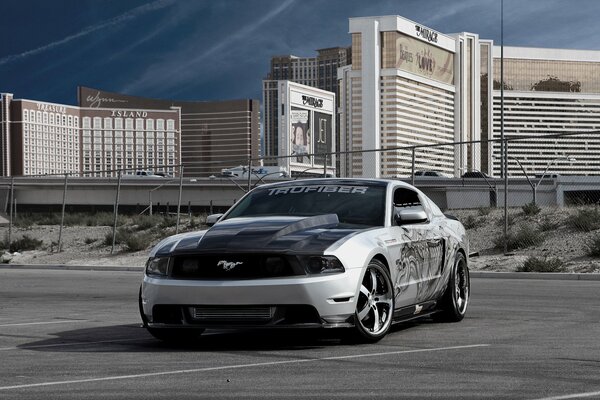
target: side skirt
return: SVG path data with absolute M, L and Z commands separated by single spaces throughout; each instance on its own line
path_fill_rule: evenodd
M 436 309 L 437 301 L 428 301 L 423 303 L 417 304 L 410 306 L 401 308 L 394 311 L 393 322 L 403 322 L 419 318 L 430 315 L 437 310 Z

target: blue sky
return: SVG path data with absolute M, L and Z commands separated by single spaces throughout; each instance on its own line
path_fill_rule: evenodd
M 348 17 L 383 15 L 400 15 L 444 33 L 465 31 L 477 33 L 483 38 L 500 41 L 500 0 L 176 0 L 0 0 L 0 25 L 3 36 L 0 43 L 0 92 L 12 92 L 16 97 L 70 104 L 76 104 L 76 86 L 81 85 L 133 95 L 182 100 L 217 100 L 251 98 L 261 99 L 261 82 L 269 69 L 270 58 L 275 55 L 315 56 L 315 49 L 349 45 Z M 504 0 L 504 45 L 600 50 L 600 0 Z

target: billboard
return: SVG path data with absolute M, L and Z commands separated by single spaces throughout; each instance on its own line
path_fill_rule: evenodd
M 451 52 L 400 33 L 395 32 L 395 64 L 393 67 L 424 77 L 448 84 L 454 84 L 454 54 Z
M 335 97 L 334 93 L 287 81 L 281 81 L 279 89 L 279 106 L 282 111 L 279 133 L 279 155 L 290 156 L 280 160 L 280 164 L 286 167 L 291 173 L 304 171 L 309 173 L 322 174 L 324 170 L 333 175 L 335 171 L 335 158 L 331 153 L 335 152 L 334 123 Z

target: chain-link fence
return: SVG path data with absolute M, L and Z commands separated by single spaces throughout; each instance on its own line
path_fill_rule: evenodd
M 194 226 L 192 213 L 211 213 L 228 208 L 246 192 L 259 185 L 275 181 L 316 177 L 382 178 L 401 179 L 418 187 L 446 211 L 459 217 L 469 232 L 472 251 L 486 254 L 527 251 L 536 256 L 560 257 L 564 252 L 580 257 L 587 257 L 599 251 L 599 240 L 595 233 L 600 227 L 600 151 L 600 132 L 587 132 L 529 137 L 507 137 L 504 151 L 499 140 L 435 144 L 423 144 L 373 150 L 357 150 L 322 154 L 308 154 L 250 159 L 233 159 L 205 162 L 201 169 L 212 172 L 207 176 L 189 176 L 186 172 L 187 165 L 169 166 L 171 174 L 158 175 L 149 170 L 132 169 L 4 178 L 5 211 L 8 222 L 5 244 L 14 240 L 13 228 L 37 204 L 37 211 L 52 211 L 61 217 L 54 247 L 60 252 L 65 218 L 79 209 L 88 213 L 101 210 L 111 215 L 111 253 L 118 239 L 120 215 L 147 216 L 170 216 L 173 220 L 175 233 L 180 232 L 181 216 L 186 217 L 186 229 Z M 503 151 L 507 154 L 506 176 L 502 171 Z M 155 170 L 169 170 L 158 165 Z

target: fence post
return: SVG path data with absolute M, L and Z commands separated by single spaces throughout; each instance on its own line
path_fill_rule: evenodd
M 182 194 L 183 176 L 183 169 L 185 168 L 181 164 L 179 173 L 180 173 L 179 189 L 178 200 L 177 208 L 176 227 L 176 234 L 180 233 L 179 232 L 180 218 L 180 211 Z
M 12 233 L 13 219 L 13 208 L 14 186 L 14 177 L 11 177 L 11 184 L 10 188 L 9 205 L 10 209 L 9 214 L 9 226 L 7 242 L 8 240 L 8 246 L 10 246 Z
M 507 169 L 508 151 L 508 143 L 506 139 L 505 139 L 500 143 L 504 150 L 503 153 L 502 167 L 504 182 L 504 226 L 503 230 L 504 238 L 504 254 L 506 255 L 508 252 L 508 173 Z
M 212 215 L 213 213 L 213 200 L 210 200 L 209 207 L 209 215 Z
M 62 240 L 62 235 L 64 223 L 65 209 L 66 201 L 66 197 L 68 181 L 68 173 L 65 173 L 64 185 L 63 194 L 62 207 L 61 218 L 61 222 L 59 230 L 58 247 L 57 252 L 61 252 Z
M 113 254 L 115 245 L 116 237 L 116 233 L 118 214 L 119 199 L 120 195 L 121 177 L 121 171 L 120 169 L 117 173 L 118 179 L 116 196 L 114 210 L 114 217 L 113 224 L 112 239 L 111 254 Z
M 323 173 L 323 177 L 326 178 L 327 176 L 327 164 L 328 156 L 326 153 L 324 156 L 324 162 Z
M 415 157 L 416 147 L 413 146 L 412 149 L 412 157 L 411 176 L 411 185 L 413 185 L 414 187 L 415 181 Z
M 248 160 L 248 183 L 247 181 L 248 186 L 247 191 L 249 192 L 251 189 L 251 183 L 252 165 L 252 160 L 250 157 Z

